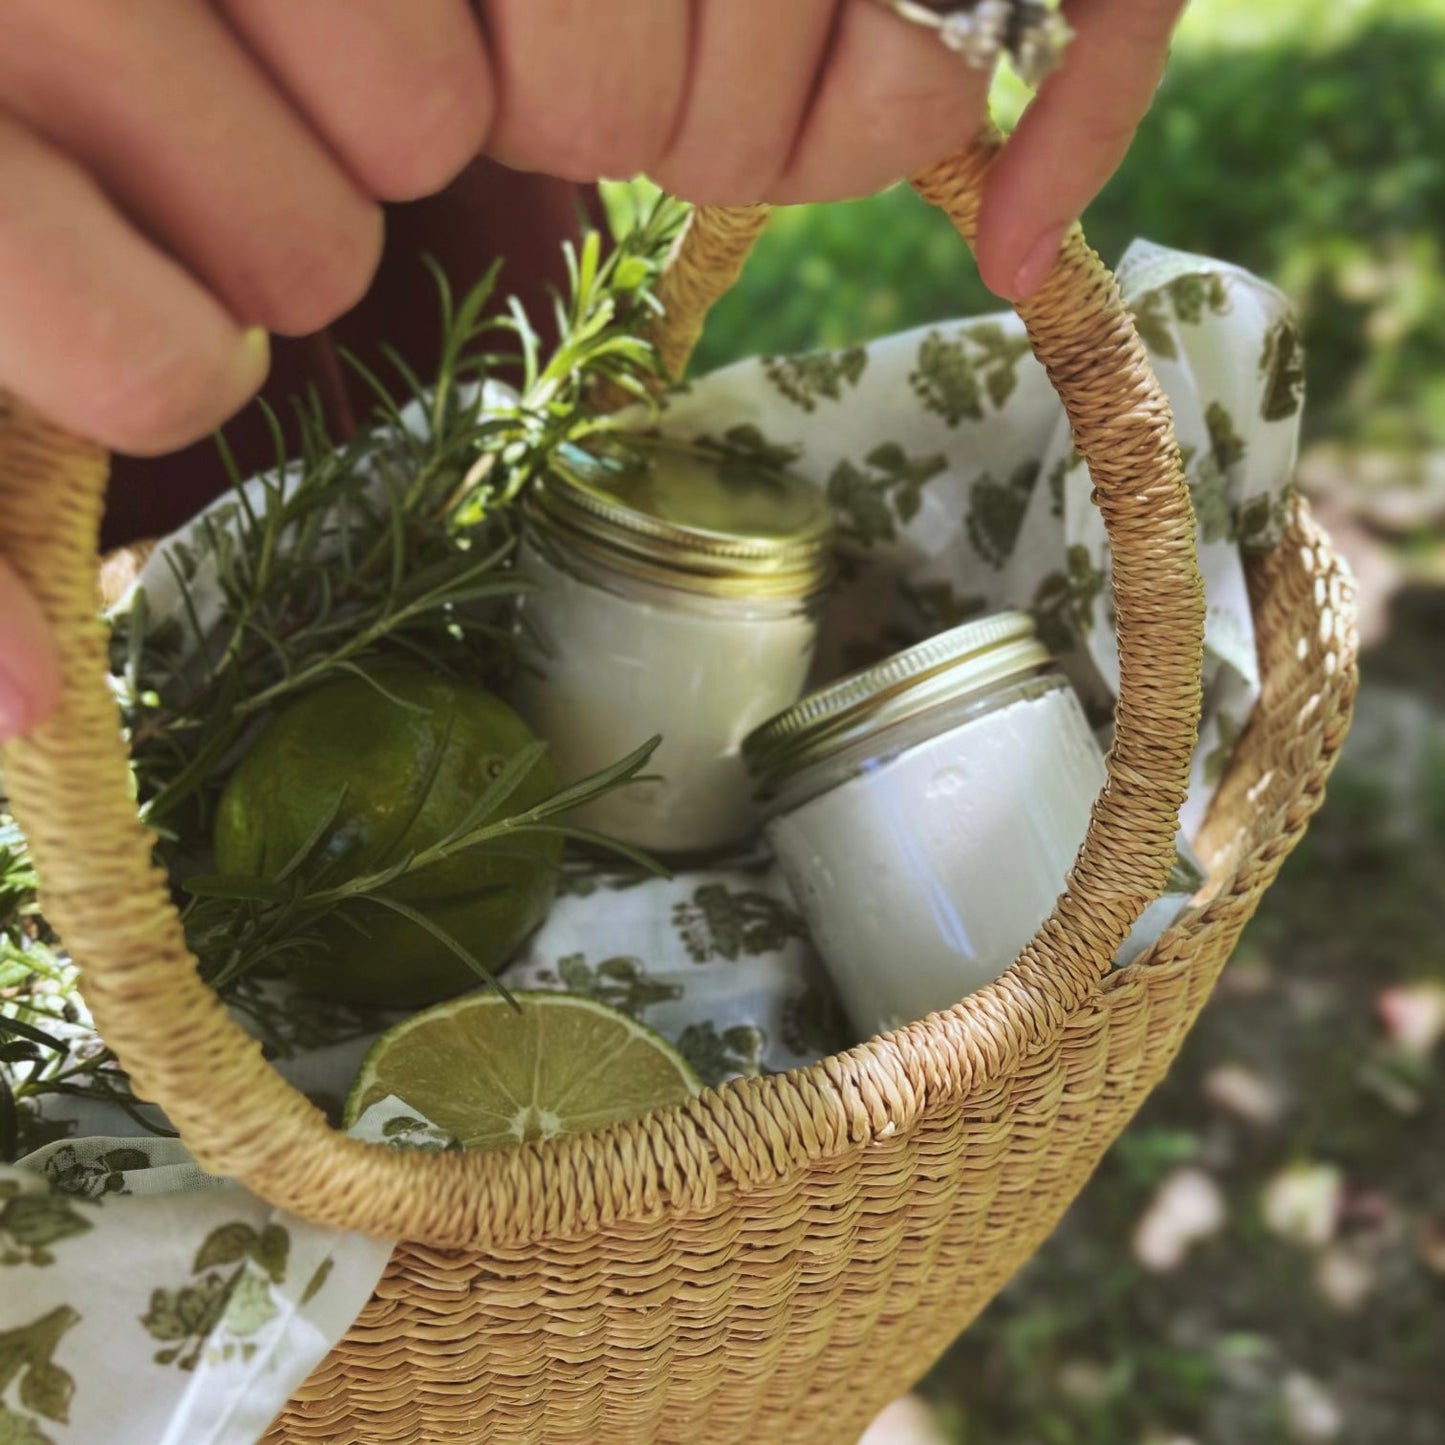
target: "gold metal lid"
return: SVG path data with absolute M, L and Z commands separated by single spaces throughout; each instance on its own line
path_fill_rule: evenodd
M 528 513 L 535 526 L 596 561 L 644 580 L 713 596 L 768 599 L 810 596 L 825 587 L 832 573 L 832 512 L 818 488 L 740 452 L 633 434 L 610 436 L 562 449 L 532 494 Z
M 742 744 L 743 759 L 764 793 L 770 792 L 788 775 L 858 739 L 944 703 L 1012 681 L 1051 662 L 1051 653 L 1038 639 L 1034 619 L 1024 612 L 1007 611 L 959 626 L 816 691 L 754 731 Z

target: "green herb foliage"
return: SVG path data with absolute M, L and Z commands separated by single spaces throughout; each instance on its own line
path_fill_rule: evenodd
M 573 808 L 640 775 L 656 742 L 528 810 L 509 812 L 508 801 L 544 753 L 541 744 L 520 754 L 447 837 L 366 877 L 339 877 L 321 845 L 330 819 L 274 880 L 239 879 L 210 873 L 205 845 L 219 791 L 249 742 L 278 708 L 383 656 L 410 656 L 438 672 L 505 686 L 511 668 L 509 607 L 523 585 L 512 566 L 517 533 L 516 502 L 558 449 L 616 424 L 587 404 L 596 394 L 647 401 L 660 377 L 646 328 L 657 308 L 653 286 L 684 212 L 665 200 L 650 207 L 624 239 L 606 252 L 595 231 L 567 250 L 568 290 L 555 301 L 557 345 L 548 352 L 519 303 L 491 307 L 499 270 L 458 301 L 435 266 L 443 342 L 435 376 L 424 382 L 397 352 L 386 351 L 389 379 L 350 359 L 375 400 L 372 423 L 344 443 L 329 435 L 316 397 L 294 402 L 299 448 L 286 446 L 280 418 L 266 411 L 277 454 L 273 470 L 245 484 L 222 437 L 217 440 L 235 486 L 167 556 L 177 601 L 157 620 L 142 590 L 111 616 L 112 662 L 143 818 L 157 832 L 159 856 L 184 902 L 183 920 L 205 975 L 266 1034 L 256 984 L 297 949 L 320 947 L 315 926 L 333 913 L 347 919 L 359 901 L 386 907 L 436 934 L 436 925 L 390 894 L 400 878 L 463 850 L 521 848 L 529 835 L 558 834 L 616 850 L 641 867 L 649 860 L 565 821 Z M 146 1123 L 112 1057 L 88 1031 L 73 966 L 39 912 L 34 872 L 19 829 L 0 811 L 0 1161 L 41 1142 L 33 1105 L 42 1094 L 84 1094 L 120 1101 Z

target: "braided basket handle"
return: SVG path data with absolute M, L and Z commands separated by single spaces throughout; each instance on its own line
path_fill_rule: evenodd
M 58 639 L 65 685 L 58 713 L 3 753 L 5 785 L 40 872 L 44 909 L 81 967 L 85 996 L 98 1028 L 144 1097 L 162 1106 L 204 1168 L 233 1177 L 270 1202 L 320 1222 L 442 1247 L 468 1247 L 656 1211 L 662 1202 L 709 1208 L 727 1176 L 717 1116 L 731 1106 L 726 1095 L 621 1124 L 597 1134 L 496 1152 L 425 1154 L 365 1145 L 332 1131 L 319 1111 L 275 1071 L 201 978 L 133 798 L 115 701 L 107 684 L 107 638 L 96 611 L 97 543 L 107 469 L 105 454 L 0 395 L 0 549 L 34 593 Z M 1122 684 L 1108 778 L 1064 898 L 1007 974 L 979 996 L 1013 1055 L 1063 1023 L 1107 969 L 1130 926 L 1167 879 L 1197 726 L 1204 614 L 1191 511 L 1168 407 L 1112 280 L 1075 227 L 1043 289 L 1021 309 L 1031 342 L 1065 405 L 1111 538 Z M 674 303 L 674 327 L 660 340 L 667 365 L 680 371 L 709 307 L 734 279 L 766 210 L 698 213 L 665 288 Z M 917 177 L 917 189 L 971 239 L 994 138 L 986 137 L 966 153 Z M 778 1158 L 813 1158 L 819 1140 L 775 1094 L 791 1083 L 755 1079 L 750 1110 L 765 1111 Z M 832 1063 L 807 1074 L 797 1088 L 836 1089 Z M 911 1048 L 908 1029 L 892 1047 Z

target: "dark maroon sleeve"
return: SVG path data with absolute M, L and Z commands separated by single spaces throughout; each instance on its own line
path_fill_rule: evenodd
M 284 416 L 290 398 L 316 387 L 335 435 L 345 437 L 370 410 L 366 394 L 338 357 L 338 347 L 346 347 L 385 373 L 378 349 L 384 341 L 396 347 L 423 377 L 436 363 L 440 325 L 434 283 L 421 258 L 430 253 L 445 269 L 455 294 L 464 293 L 498 257 L 504 260 L 497 301 L 516 293 L 539 322 L 551 323 L 547 289 L 565 282 L 562 240 L 579 232 L 579 218 L 601 219 L 596 190 L 506 169 L 490 161 L 477 160 L 443 193 L 424 201 L 387 207 L 387 240 L 377 279 L 363 303 L 324 332 L 300 339 L 273 338 L 271 374 L 262 395 Z M 115 457 L 103 533 L 105 547 L 162 535 L 184 522 L 227 486 L 212 439 L 155 459 Z M 252 406 L 224 428 L 244 475 L 263 469 L 275 458 L 270 436 Z

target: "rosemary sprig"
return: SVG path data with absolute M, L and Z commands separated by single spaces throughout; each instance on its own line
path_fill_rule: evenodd
M 561 834 L 605 846 L 658 875 L 665 870 L 633 848 L 559 821 L 574 809 L 638 778 L 660 740 L 654 738 L 628 757 L 583 782 L 563 788 L 539 804 L 518 813 L 504 814 L 504 804 L 543 758 L 546 746 L 539 743 L 520 752 L 443 837 L 382 867 L 363 874 L 341 874 L 340 861 L 324 849 L 344 799 L 339 796 L 329 814 L 320 818 L 311 836 L 272 880 L 233 875 L 194 875 L 183 884 L 192 899 L 184 914 L 188 938 L 212 984 L 223 991 L 264 965 L 281 966 L 293 959 L 324 956 L 325 944 L 319 927 L 335 918 L 365 932 L 364 907 L 378 907 L 400 914 L 441 940 L 486 983 L 502 986 L 460 942 L 393 895 L 395 886 L 408 877 L 458 855 L 514 851 L 516 841 L 537 834 Z
M 70 1093 L 105 1097 L 129 1109 L 135 1105 L 112 1054 L 84 1030 L 76 992 L 77 970 L 62 954 L 39 912 L 35 894 L 36 877 L 21 835 L 11 819 L 0 814 L 0 1163 L 27 1148 L 37 1122 L 33 1107 L 43 1094 Z
M 403 396 L 354 360 L 376 399 L 376 422 L 342 447 L 332 442 L 315 398 L 297 405 L 300 458 L 288 459 L 279 421 L 270 416 L 278 454 L 275 468 L 247 490 L 233 467 L 233 498 L 201 519 L 193 547 L 176 549 L 173 579 L 185 625 L 151 628 L 145 606 L 115 620 L 114 652 L 147 821 L 164 830 L 190 805 L 200 822 L 257 716 L 383 651 L 411 654 L 439 671 L 501 682 L 507 669 L 506 603 L 523 586 L 509 567 L 515 536 L 514 501 L 560 447 L 615 424 L 587 409 L 587 397 L 600 382 L 624 394 L 647 399 L 656 381 L 656 357 L 641 333 L 656 305 L 651 288 L 683 212 L 664 200 L 605 257 L 595 231 L 567 251 L 570 291 L 555 307 L 560 341 L 545 357 L 538 335 L 515 300 L 503 316 L 482 316 L 496 282 L 496 268 L 458 305 L 436 271 L 443 334 L 437 376 L 425 386 L 399 356 L 391 355 Z M 219 621 L 195 596 L 205 580 L 221 595 Z M 485 346 L 498 333 L 514 338 L 519 355 L 499 356 Z
M 511 667 L 508 607 L 522 584 L 512 568 L 517 530 L 514 503 L 560 447 L 616 424 L 587 405 L 600 389 L 645 401 L 660 380 L 645 326 L 656 311 L 653 286 L 684 212 L 661 201 L 607 253 L 595 233 L 567 251 L 568 287 L 555 303 L 558 343 L 548 350 L 519 304 L 488 317 L 498 270 L 458 301 L 436 267 L 442 340 L 435 375 L 423 382 L 394 351 L 386 353 L 390 380 L 351 360 L 375 400 L 372 423 L 344 444 L 330 436 L 317 397 L 293 403 L 297 445 L 287 446 L 280 419 L 262 407 L 275 444 L 271 471 L 246 484 L 222 436 L 217 441 L 234 485 L 230 496 L 198 520 L 186 544 L 169 548 L 171 599 L 136 593 L 112 619 L 112 669 L 131 747 L 138 797 L 173 881 L 188 894 L 186 928 L 210 979 L 263 1030 L 287 1031 L 260 979 L 298 950 L 319 945 L 315 929 L 333 914 L 354 924 L 367 906 L 414 912 L 387 893 L 400 878 L 461 851 L 512 851 L 547 833 L 607 845 L 564 819 L 578 805 L 638 778 L 652 746 L 529 810 L 510 814 L 506 806 L 538 754 L 516 760 L 445 840 L 361 878 L 340 879 L 313 845 L 282 879 L 260 882 L 207 875 L 205 841 L 218 792 L 255 732 L 279 707 L 386 654 L 414 657 L 438 672 L 504 686 Z M 46 1093 L 103 1098 L 139 1112 L 113 1059 L 93 1035 L 76 1040 L 80 1008 L 76 972 L 39 912 L 28 852 L 0 802 L 0 1160 L 24 1143 L 27 1112 Z

